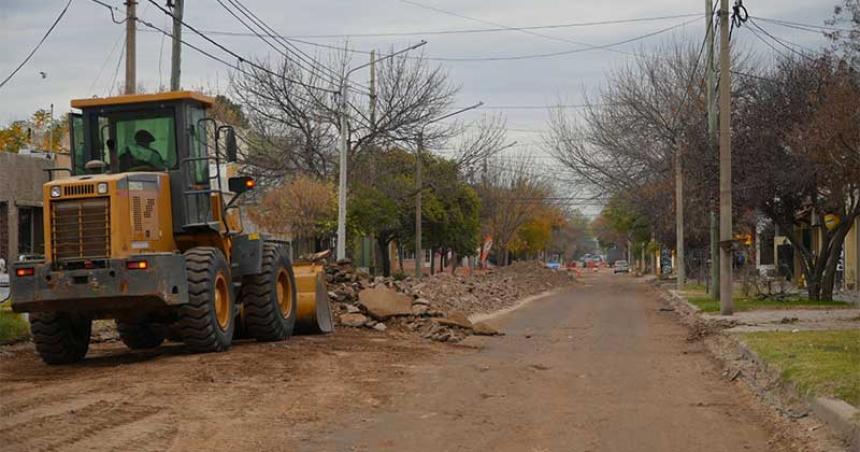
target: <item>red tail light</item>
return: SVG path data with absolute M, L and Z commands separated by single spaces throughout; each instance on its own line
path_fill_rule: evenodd
M 132 270 L 144 270 L 148 268 L 148 262 L 144 260 L 140 261 L 128 261 L 127 264 L 127 269 Z
M 23 267 L 25 268 L 20 268 L 16 269 L 15 273 L 17 277 L 26 277 L 33 276 L 35 272 L 35 269 L 31 267 Z

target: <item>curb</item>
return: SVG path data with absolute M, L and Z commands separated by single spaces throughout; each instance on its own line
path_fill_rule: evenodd
M 860 409 L 840 399 L 824 397 L 808 396 L 803 398 L 808 407 L 819 419 L 830 427 L 834 432 L 848 443 L 850 450 L 860 452 Z M 740 339 L 730 336 L 735 341 L 741 354 L 765 369 L 776 372 L 776 369 L 769 365 L 763 360 Z M 798 392 L 793 384 L 786 382 L 781 382 L 782 386 L 797 394 Z
M 860 452 L 860 409 L 840 399 L 811 396 L 801 397 L 793 384 L 782 381 L 781 385 L 804 401 L 808 409 L 813 412 L 818 419 L 825 424 L 840 438 L 848 443 L 848 450 L 855 452 Z M 721 336 L 733 342 L 737 347 L 742 356 L 747 358 L 761 368 L 767 371 L 776 372 L 774 368 L 765 362 L 738 337 L 730 333 L 720 332 Z M 684 308 L 686 314 L 701 317 L 701 310 L 696 306 L 690 303 L 674 289 L 667 289 L 656 287 L 666 294 L 669 301 L 677 304 Z
M 553 295 L 565 289 L 567 286 L 562 286 L 523 298 L 517 301 L 514 305 L 488 313 L 471 314 L 466 318 L 473 323 L 483 322 L 494 319 L 517 310 L 525 306 L 538 299 Z

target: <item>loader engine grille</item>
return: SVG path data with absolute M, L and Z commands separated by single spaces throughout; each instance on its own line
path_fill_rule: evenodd
M 95 184 L 80 184 L 78 185 L 68 185 L 63 187 L 64 191 L 64 196 L 91 195 L 95 193 Z
M 110 256 L 110 203 L 108 197 L 93 198 L 53 202 L 51 212 L 51 241 L 53 258 L 55 262 L 82 259 L 105 258 Z

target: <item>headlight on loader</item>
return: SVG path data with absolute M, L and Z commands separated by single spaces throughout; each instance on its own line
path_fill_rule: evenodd
M 108 184 L 104 182 L 97 184 L 97 193 L 100 194 L 107 194 L 108 190 Z
M 61 196 L 62 192 L 61 186 L 52 186 L 50 190 L 50 194 L 51 198 L 58 198 Z

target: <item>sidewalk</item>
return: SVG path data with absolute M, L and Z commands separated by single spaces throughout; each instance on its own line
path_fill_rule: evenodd
M 657 285 L 668 294 L 671 302 L 682 315 L 682 321 L 693 328 L 711 332 L 717 340 L 737 349 L 741 355 L 722 361 L 730 373 L 743 379 L 766 399 L 774 399 L 773 391 L 786 392 L 806 405 L 805 412 L 815 413 L 817 418 L 828 425 L 846 444 L 850 451 L 860 451 L 860 410 L 857 405 L 857 390 L 860 386 L 860 332 L 860 308 L 819 309 L 760 309 L 738 312 L 730 316 L 703 312 L 684 297 L 693 295 L 688 291 L 684 295 L 664 284 Z M 778 388 L 767 383 L 760 385 L 761 375 L 771 375 Z M 844 394 L 846 400 L 838 398 L 836 394 Z M 778 405 L 776 410 L 783 411 Z

